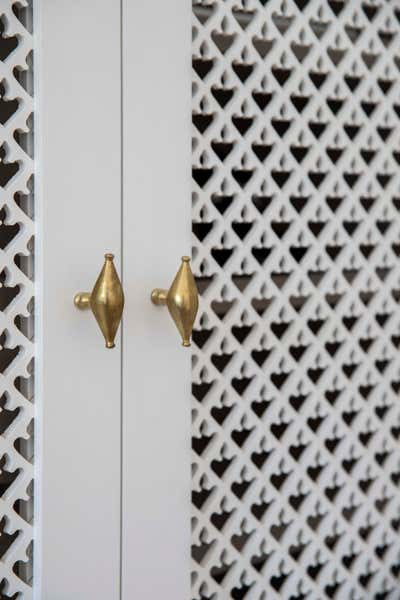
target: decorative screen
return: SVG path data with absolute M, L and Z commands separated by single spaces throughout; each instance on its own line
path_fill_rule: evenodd
M 26 0 L 2 0 L 0 4 L 0 299 L 0 487 L 0 600 L 31 599 L 32 591 L 33 442 L 33 357 L 34 353 L 33 304 L 34 284 L 33 255 L 34 216 L 33 205 L 33 74 L 32 5 Z
M 379 600 L 400 598 L 400 14 L 399 0 L 194 0 L 193 13 L 193 258 L 201 300 L 193 354 L 192 600 L 303 600 Z

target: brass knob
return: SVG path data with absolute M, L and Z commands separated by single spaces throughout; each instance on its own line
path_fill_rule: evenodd
M 151 296 L 152 302 L 156 305 L 166 305 L 173 320 L 182 338 L 182 346 L 190 346 L 190 339 L 194 323 L 198 309 L 198 293 L 195 281 L 190 266 L 190 257 L 183 256 L 181 265 L 169 290 L 157 288 L 152 291 Z
M 105 339 L 107 349 L 115 347 L 114 341 L 122 316 L 124 301 L 124 296 L 120 280 L 116 271 L 113 260 L 115 255 L 108 253 L 105 256 L 105 262 L 91 293 L 87 292 L 79 292 L 74 297 L 74 305 L 81 310 L 90 308 L 94 315 Z

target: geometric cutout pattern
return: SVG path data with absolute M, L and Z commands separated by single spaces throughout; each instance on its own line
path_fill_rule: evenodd
M 192 419 L 192 600 L 324 600 L 379 600 L 400 597 L 400 6 L 395 0 L 193 0 L 193 114 L 193 264 L 200 295 L 200 309 L 193 336 Z
M 33 314 L 34 278 L 33 117 L 33 77 L 32 2 L 27 0 L 1 0 L 0 7 L 0 600 L 30 600 L 32 596 L 33 524 L 33 423 L 34 411 L 33 398 L 34 318 Z

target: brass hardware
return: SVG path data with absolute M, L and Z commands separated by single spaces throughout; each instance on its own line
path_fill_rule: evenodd
M 105 256 L 105 262 L 91 293 L 87 292 L 79 292 L 74 297 L 74 305 L 81 310 L 91 308 L 91 309 L 104 336 L 107 348 L 111 348 L 115 347 L 114 340 L 121 320 L 124 303 L 124 296 L 120 280 L 116 271 L 113 260 L 115 255 L 108 253 Z
M 190 338 L 192 331 L 198 308 L 198 293 L 195 281 L 190 266 L 190 257 L 183 256 L 181 265 L 169 290 L 155 288 L 151 294 L 151 299 L 154 305 L 166 305 L 172 318 L 176 325 L 182 338 L 182 346 L 190 346 Z

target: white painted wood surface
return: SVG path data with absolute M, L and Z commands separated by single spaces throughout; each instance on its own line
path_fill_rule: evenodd
M 120 548 L 120 369 L 121 345 L 119 339 L 115 350 L 106 350 L 99 330 L 91 314 L 77 311 L 72 302 L 75 291 L 91 289 L 102 265 L 104 251 L 115 252 L 118 270 L 121 238 L 120 187 L 121 176 L 120 133 L 120 18 L 119 3 L 112 0 L 97 0 L 95 4 L 88 2 L 45 0 L 37 4 L 36 110 L 38 234 L 38 312 L 37 329 L 39 340 L 37 372 L 38 383 L 36 481 L 35 596 L 37 600 L 119 600 Z
M 190 253 L 190 4 L 179 0 L 155 4 L 123 0 L 123 251 L 124 257 L 123 272 L 126 301 L 123 348 L 123 481 L 122 600 L 189 599 L 190 540 L 190 350 L 181 347 L 179 336 L 165 308 L 155 307 L 149 302 L 152 287 L 169 287 L 179 266 L 181 255 Z

